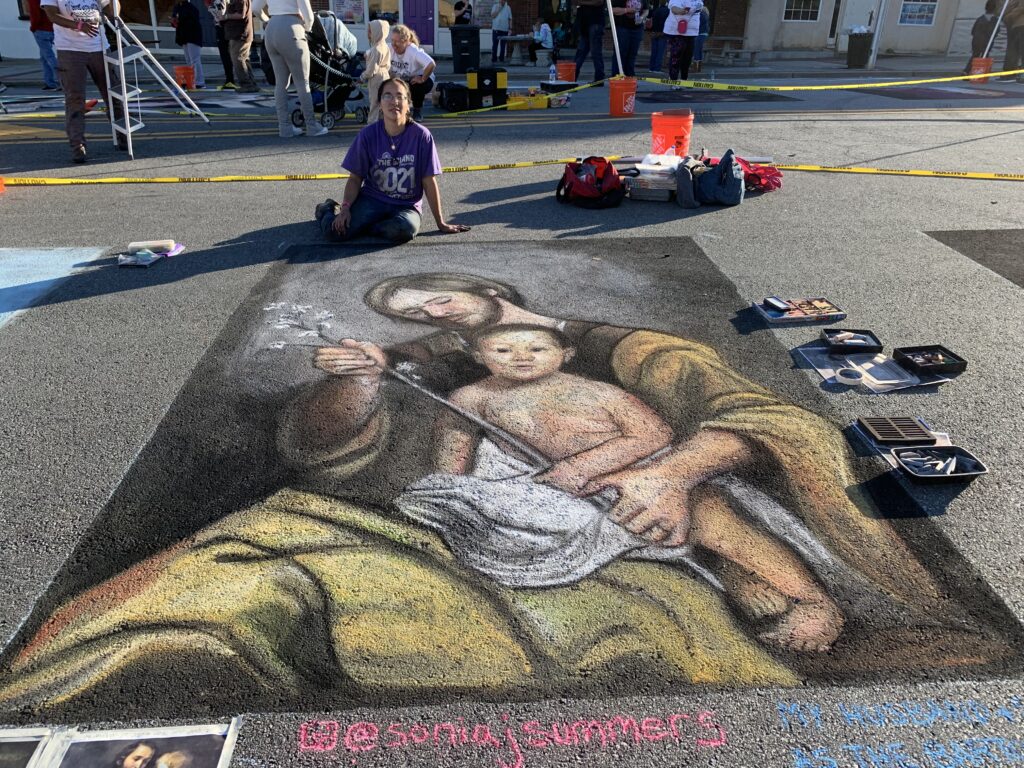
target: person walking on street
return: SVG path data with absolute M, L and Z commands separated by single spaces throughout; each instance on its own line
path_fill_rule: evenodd
M 172 10 L 172 25 L 175 29 L 175 43 L 183 49 L 186 65 L 192 67 L 194 72 L 194 86 L 200 89 L 205 88 L 205 79 L 201 60 L 202 44 L 202 31 L 198 9 L 188 0 L 179 0 Z
M 118 22 L 109 0 L 42 0 L 41 5 L 54 27 L 55 43 L 60 81 L 64 91 L 66 131 L 71 149 L 73 162 L 82 163 L 87 160 L 85 128 L 85 107 L 86 77 L 90 77 L 107 106 L 108 114 L 115 120 L 121 120 L 123 113 L 120 103 L 109 98 L 104 56 L 108 44 L 102 28 L 102 15 Z M 118 149 L 127 149 L 127 140 L 124 134 L 117 132 Z M 118 87 L 121 83 L 115 71 L 109 70 L 111 86 Z
M 605 78 L 603 55 L 603 36 L 605 25 L 605 0 L 579 0 L 577 8 L 576 22 L 578 34 L 577 52 L 575 57 L 576 81 L 580 83 L 580 75 L 582 67 L 588 56 L 592 54 L 594 66 L 594 83 L 602 85 Z
M 261 14 L 265 9 L 271 18 L 264 31 L 264 41 L 273 66 L 275 78 L 275 100 L 280 137 L 291 138 L 302 135 L 303 129 L 293 125 L 291 121 L 291 105 L 288 93 L 289 80 L 293 81 L 305 123 L 306 136 L 315 137 L 327 134 L 329 130 L 316 122 L 309 82 L 310 57 L 306 33 L 313 25 L 313 12 L 309 0 L 255 0 L 252 7 L 253 15 Z
M 54 42 L 53 24 L 42 8 L 39 0 L 28 0 L 30 23 L 30 28 L 39 49 L 44 83 L 43 90 L 59 90 L 59 85 L 57 75 L 57 63 Z
M 1007 31 L 1007 44 L 1003 70 L 1008 71 L 1024 68 L 1024 0 L 1010 0 L 1004 15 L 1004 21 Z M 1003 81 L 1011 81 L 1015 79 L 1019 82 L 1024 82 L 1024 75 L 1009 75 L 999 79 Z
M 663 62 L 667 39 L 663 30 L 669 11 L 665 0 L 656 0 L 657 6 L 649 18 L 649 22 L 651 49 L 649 64 L 649 71 L 659 73 L 663 72 Z
M 492 63 L 505 61 L 505 45 L 504 38 L 510 34 L 512 22 L 512 12 L 507 0 L 499 0 L 492 6 L 491 13 L 492 44 L 491 57 Z
M 703 54 L 704 46 L 710 33 L 710 12 L 706 5 L 700 9 L 699 26 L 699 31 L 694 46 L 694 51 L 693 60 L 695 72 L 702 72 Z
M 250 52 L 253 41 L 252 0 L 228 0 L 221 25 L 229 46 L 229 51 L 233 66 L 233 82 L 241 93 L 258 93 L 260 89 L 255 82 L 250 61 Z
M 636 77 L 635 64 L 643 37 L 644 24 L 649 12 L 649 6 L 647 0 L 612 0 L 612 13 L 619 45 L 619 52 L 622 62 L 623 74 L 628 77 Z M 615 76 L 619 74 L 618 60 L 613 60 L 612 75 Z
M 700 22 L 700 10 L 703 6 L 702 0 L 668 0 L 669 14 L 662 30 L 668 39 L 669 63 L 669 78 L 673 80 L 688 79 Z

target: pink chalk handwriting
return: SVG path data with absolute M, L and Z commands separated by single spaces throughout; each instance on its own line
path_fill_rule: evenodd
M 299 731 L 299 751 L 326 752 L 333 751 L 337 745 L 340 727 L 338 721 L 320 721 L 312 720 L 301 724 Z
M 491 750 L 499 768 L 524 768 L 529 751 L 566 748 L 603 750 L 613 745 L 668 741 L 677 744 L 684 750 L 699 750 L 722 747 L 727 744 L 726 732 L 713 711 L 698 711 L 691 713 L 674 712 L 661 715 L 636 716 L 629 714 L 618 714 L 611 717 L 584 717 L 574 720 L 544 722 L 535 719 L 516 724 L 507 713 L 502 715 L 500 724 L 481 722 L 468 723 L 461 717 L 441 722 L 411 722 L 397 721 L 386 723 L 359 721 L 343 726 L 337 721 L 309 721 L 301 725 L 299 731 L 299 751 L 320 753 L 333 752 L 338 748 L 339 736 L 344 727 L 343 749 L 351 754 L 400 749 L 409 750 L 428 748 L 437 751 Z

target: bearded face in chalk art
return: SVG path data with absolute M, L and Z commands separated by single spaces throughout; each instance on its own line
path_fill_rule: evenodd
M 272 283 L 247 305 L 243 346 L 257 359 L 274 359 L 307 382 L 294 386 L 273 410 L 275 462 L 290 469 L 287 485 L 63 604 L 30 636 L 0 686 L 0 703 L 55 710 L 102 699 L 141 671 L 151 685 L 160 671 L 198 665 L 226 684 L 184 693 L 209 707 L 260 706 L 431 699 L 466 692 L 478 699 L 695 685 L 796 685 L 802 680 L 994 664 L 1014 655 L 1007 638 L 973 620 L 944 591 L 858 481 L 844 437 L 833 425 L 736 372 L 710 345 L 673 333 L 573 319 L 529 308 L 514 286 L 468 273 L 431 273 L 395 276 L 369 284 L 363 300 L 382 333 L 417 323 L 425 332 L 397 343 L 351 338 L 350 320 L 326 306 L 281 299 L 283 289 Z M 177 678 L 168 698 L 190 687 Z

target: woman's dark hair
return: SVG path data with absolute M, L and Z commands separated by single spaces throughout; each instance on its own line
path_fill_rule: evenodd
M 410 102 L 412 98 L 410 85 L 406 81 L 400 78 L 391 78 L 382 82 L 379 87 L 377 97 L 378 103 L 381 101 L 385 86 L 389 84 L 399 84 L 405 91 L 406 95 Z
M 152 753 L 151 758 L 156 752 L 155 747 L 148 742 L 142 741 L 137 741 L 132 743 L 120 751 L 116 757 L 113 764 L 113 768 L 123 768 L 123 763 L 125 759 L 140 747 L 145 747 L 151 750 Z

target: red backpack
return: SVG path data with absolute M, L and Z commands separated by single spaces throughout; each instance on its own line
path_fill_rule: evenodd
M 619 206 L 625 195 L 625 189 L 617 171 L 611 162 L 603 157 L 590 156 L 578 163 L 567 163 L 556 190 L 556 199 L 562 203 L 571 203 L 582 208 L 599 209 Z

